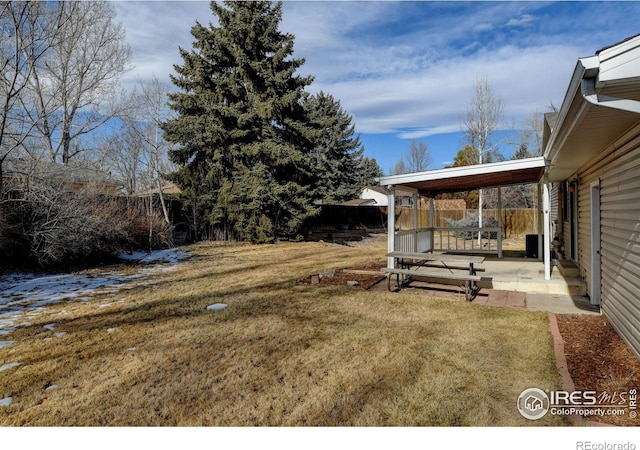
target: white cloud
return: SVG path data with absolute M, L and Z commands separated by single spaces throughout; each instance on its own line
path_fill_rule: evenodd
M 490 2 L 477 6 L 472 3 L 440 2 L 318 2 L 284 2 L 281 30 L 295 35 L 295 57 L 306 58 L 301 74 L 316 76 L 309 90 L 330 92 L 353 117 L 358 133 L 396 133 L 407 139 L 459 131 L 459 116 L 464 113 L 476 78 L 486 75 L 506 107 L 505 115 L 519 120 L 536 110 L 544 111 L 550 100 L 559 106 L 578 56 L 590 54 L 599 47 L 581 39 L 571 39 L 547 31 L 553 29 L 563 33 L 568 17 L 553 17 L 554 23 L 537 19 L 539 10 L 549 7 L 547 3 L 536 3 Z M 189 31 L 198 19 L 203 25 L 215 20 L 207 2 L 119 2 L 114 4 L 123 22 L 134 54 L 136 68 L 126 79 L 147 78 L 154 74 L 161 80 L 167 80 L 173 64 L 182 64 L 177 47 L 191 49 L 193 38 Z M 599 31 L 600 46 L 615 42 L 604 40 Z M 547 28 L 532 32 L 528 30 L 543 25 Z M 524 27 L 516 33 L 507 27 Z
M 168 80 L 169 73 L 174 73 L 173 64 L 181 64 L 178 46 L 189 50 L 194 39 L 189 32 L 198 19 L 202 24 L 207 24 L 214 19 L 207 1 L 122 1 L 114 3 L 117 14 L 117 19 L 122 22 L 126 32 L 126 39 L 132 49 L 135 67 L 133 71 L 125 77 L 125 83 L 134 82 L 138 79 L 149 79 L 154 75 L 163 80 Z
M 495 27 L 490 23 L 479 23 L 473 27 L 473 31 L 476 32 L 480 32 L 489 31 L 493 29 Z
M 535 19 L 535 17 L 529 14 L 523 14 L 517 18 L 510 19 L 507 23 L 506 25 L 509 27 L 518 27 L 527 25 Z
M 330 92 L 341 101 L 343 108 L 353 114 L 359 133 L 378 133 L 399 132 L 403 138 L 411 139 L 435 134 L 459 131 L 459 116 L 465 112 L 477 77 L 486 75 L 505 105 L 505 115 L 519 120 L 535 111 L 544 109 L 551 98 L 557 102 L 563 94 L 575 63 L 576 48 L 570 47 L 546 47 L 523 49 L 506 46 L 494 52 L 482 52 L 471 58 L 459 57 L 443 60 L 429 68 L 418 72 L 395 73 L 366 81 L 350 80 L 333 83 L 318 83 L 315 88 Z M 550 72 L 547 67 L 555 67 Z
M 398 138 L 410 140 L 418 139 L 430 136 L 438 135 L 442 134 L 453 133 L 460 131 L 460 126 L 457 124 L 450 124 L 437 127 L 416 129 L 414 130 L 406 130 L 398 133 Z

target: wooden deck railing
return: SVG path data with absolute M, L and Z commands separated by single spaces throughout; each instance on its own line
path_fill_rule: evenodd
M 418 229 L 397 231 L 395 234 L 395 251 L 406 252 L 428 252 L 433 250 L 433 233 L 431 228 L 422 228 Z
M 405 252 L 454 251 L 460 253 L 481 253 L 502 255 L 502 234 L 500 228 L 490 227 L 434 227 L 432 228 L 423 228 L 412 230 L 405 230 L 397 231 L 395 235 L 395 251 Z M 481 237 L 478 243 L 478 236 L 479 232 Z

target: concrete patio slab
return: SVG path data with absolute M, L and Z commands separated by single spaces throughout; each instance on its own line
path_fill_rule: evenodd
M 482 288 L 473 299 L 471 303 L 475 305 L 516 308 L 531 311 L 541 311 L 558 314 L 587 314 L 600 315 L 599 307 L 591 305 L 587 296 L 530 292 L 522 292 L 501 290 Z M 404 288 L 403 292 L 428 295 L 460 301 L 465 301 L 463 287 L 430 282 L 415 282 L 411 283 L 409 287 Z
M 540 261 L 521 258 L 508 258 L 500 259 L 488 258 L 479 266 L 485 269 L 483 275 L 488 281 L 481 282 L 480 286 L 499 290 L 542 293 L 581 296 L 586 294 L 586 285 L 580 277 L 565 277 L 553 266 L 550 280 L 544 280 L 544 264 Z

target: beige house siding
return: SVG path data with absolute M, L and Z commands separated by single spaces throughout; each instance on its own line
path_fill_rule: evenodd
M 575 260 L 593 304 L 600 304 L 603 315 L 640 359 L 640 68 L 640 34 L 600 49 L 592 56 L 578 58 L 565 97 L 557 114 L 546 114 L 543 132 L 544 154 L 548 164 L 548 180 L 566 183 L 560 194 L 566 198 L 557 207 L 565 210 L 560 234 L 565 256 Z M 570 201 L 574 206 L 568 215 L 565 207 Z M 567 198 L 575 195 L 577 205 Z M 572 236 L 578 243 L 571 249 Z
M 562 238 L 564 245 L 564 254 L 565 259 L 571 259 L 571 223 L 568 221 L 563 221 L 562 232 Z
M 636 127 L 591 161 L 579 171 L 579 220 L 578 241 L 580 274 L 585 277 L 589 295 L 591 288 L 591 184 L 600 181 L 601 281 L 601 310 L 615 329 L 623 338 L 636 354 L 640 358 L 640 283 L 640 125 Z
M 591 174 L 580 174 L 579 178 L 578 195 L 578 259 L 580 272 L 580 276 L 585 280 L 587 288 L 587 294 L 591 296 L 591 244 L 590 185 L 594 178 Z
M 562 230 L 562 221 L 560 205 L 561 203 L 561 194 L 560 187 L 561 183 L 553 182 L 550 185 L 550 214 L 549 219 L 551 223 L 551 231 L 550 238 L 552 241 L 559 237 Z M 557 256 L 552 255 L 552 258 L 557 258 Z

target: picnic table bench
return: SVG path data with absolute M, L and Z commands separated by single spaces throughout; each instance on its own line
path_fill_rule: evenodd
M 484 262 L 485 258 L 481 256 L 473 256 L 446 254 L 410 252 L 402 252 L 394 251 L 386 255 L 396 259 L 398 267 L 381 269 L 387 276 L 388 289 L 392 292 L 391 279 L 395 275 L 397 288 L 401 289 L 414 279 L 421 278 L 431 278 L 444 279 L 464 282 L 466 300 L 470 301 L 478 291 L 476 282 L 483 280 L 477 273 L 485 270 L 477 267 L 473 264 Z

